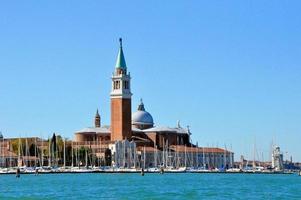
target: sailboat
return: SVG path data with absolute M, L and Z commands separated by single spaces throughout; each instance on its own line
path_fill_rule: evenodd
M 21 157 L 21 150 L 22 152 L 21 147 L 21 138 L 19 138 L 18 145 L 18 162 L 17 166 L 20 167 L 22 167 L 22 162 L 23 164 Z

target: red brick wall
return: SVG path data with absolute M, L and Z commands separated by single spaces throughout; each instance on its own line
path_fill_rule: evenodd
M 111 139 L 112 141 L 116 141 L 125 139 L 129 139 L 130 141 L 131 135 L 131 99 L 112 98 L 111 101 Z

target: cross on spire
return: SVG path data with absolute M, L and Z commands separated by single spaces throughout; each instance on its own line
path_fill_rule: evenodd
M 120 48 L 122 48 L 122 38 L 119 38 Z

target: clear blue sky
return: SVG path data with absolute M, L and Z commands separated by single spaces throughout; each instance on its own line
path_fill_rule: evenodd
M 272 140 L 279 145 L 286 155 L 292 155 L 294 160 L 301 160 L 301 65 L 301 26 L 300 1 L 258 1 L 143 1 L 65 1 L 0 1 L 0 129 L 6 137 L 33 136 L 49 136 L 55 131 L 70 139 L 76 130 L 92 125 L 96 109 L 99 108 L 103 124 L 110 124 L 110 102 L 109 95 L 111 87 L 110 76 L 113 71 L 118 49 L 118 38 L 123 36 L 125 57 L 132 76 L 133 112 L 142 96 L 146 108 L 153 116 L 156 125 L 176 126 L 176 120 L 181 120 L 182 126 L 190 125 L 194 140 L 204 145 L 224 147 L 224 143 L 235 152 L 237 159 L 241 153 L 252 159 L 253 145 L 256 140 L 258 155 L 264 154 L 264 160 L 268 157 Z

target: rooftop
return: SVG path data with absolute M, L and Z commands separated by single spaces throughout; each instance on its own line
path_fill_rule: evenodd
M 84 133 L 96 133 L 105 134 L 109 134 L 110 132 L 109 128 L 107 127 L 87 127 L 75 132 L 75 134 Z
M 171 128 L 167 126 L 156 126 L 158 127 L 148 128 L 150 129 L 146 129 L 143 131 L 147 133 L 154 132 L 168 132 L 173 133 L 184 134 L 188 134 L 189 132 L 189 130 L 181 127 Z

